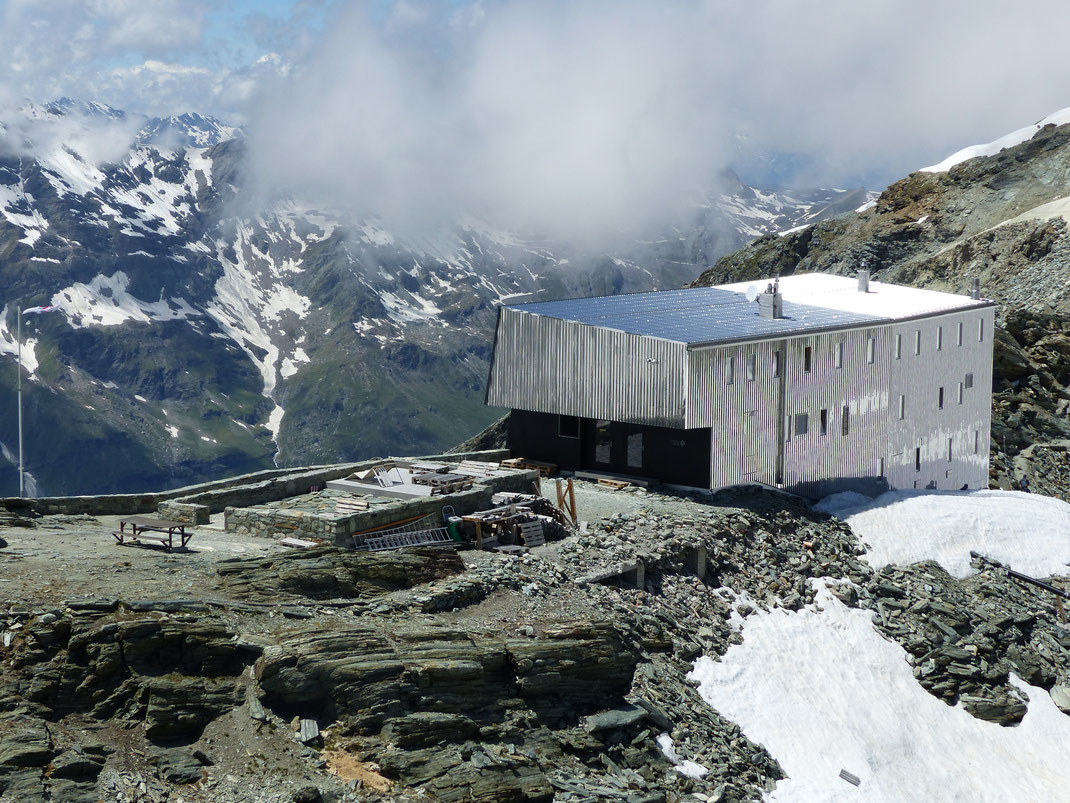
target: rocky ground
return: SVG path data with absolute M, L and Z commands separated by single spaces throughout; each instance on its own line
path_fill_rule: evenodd
M 814 601 L 813 578 L 848 578 L 835 592 L 847 603 L 873 609 L 876 628 L 900 644 L 926 690 L 983 718 L 1013 725 L 1025 705 L 1009 680 L 1011 671 L 1062 696 L 1070 665 L 1070 641 L 1048 594 L 1013 583 L 999 566 L 985 564 L 977 576 L 957 581 L 930 564 L 872 572 L 851 529 L 790 496 L 747 490 L 690 498 L 635 489 L 615 492 L 578 482 L 578 501 L 588 529 L 514 559 L 491 553 L 421 550 L 365 555 L 326 547 L 290 553 L 269 541 L 201 530 L 187 552 L 116 546 L 110 534 L 114 521 L 60 517 L 4 521 L 0 534 L 0 801 L 206 801 L 529 800 L 709 801 L 757 799 L 783 775 L 775 759 L 702 701 L 687 674 L 698 655 L 720 655 L 742 639 L 739 626 L 757 610 L 774 606 L 795 610 Z M 701 779 L 676 770 L 656 741 L 668 735 L 679 758 L 709 770 Z

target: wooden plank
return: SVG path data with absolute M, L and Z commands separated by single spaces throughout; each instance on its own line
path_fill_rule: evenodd
M 569 500 L 569 510 L 574 527 L 578 524 L 573 478 L 569 477 L 567 484 L 567 488 Z
M 615 490 L 619 490 L 628 487 L 632 484 L 625 481 L 615 480 L 607 478 L 599 478 L 597 481 L 598 485 L 611 488 Z
M 317 542 L 294 538 L 282 538 L 278 542 L 284 546 L 296 548 L 310 548 L 318 546 Z

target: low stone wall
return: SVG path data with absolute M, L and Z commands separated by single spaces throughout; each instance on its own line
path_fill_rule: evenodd
M 165 491 L 134 494 L 30 498 L 20 497 L 0 498 L 0 506 L 19 513 L 86 515 L 127 515 L 160 512 L 160 503 L 175 501 L 191 505 L 207 505 L 211 512 L 221 512 L 228 506 L 263 504 L 307 492 L 311 486 L 322 485 L 329 479 L 336 479 L 387 458 L 378 458 L 356 463 L 265 470 Z M 458 462 L 464 460 L 500 461 L 509 457 L 508 449 L 458 454 L 446 454 L 415 458 L 396 458 Z M 180 507 L 170 509 L 178 515 L 196 515 L 195 511 Z
M 439 496 L 402 499 L 361 512 L 342 517 L 288 509 L 260 507 L 227 508 L 225 512 L 225 531 L 249 536 L 310 538 L 322 539 L 340 546 L 351 546 L 355 543 L 351 534 L 386 526 L 396 522 L 432 514 L 436 516 L 436 526 L 440 526 L 442 507 L 451 505 L 459 515 L 493 506 L 492 497 L 497 492 L 509 491 L 530 493 L 532 484 L 539 475 L 534 471 L 511 471 L 505 475 L 487 478 L 479 482 L 471 490 Z

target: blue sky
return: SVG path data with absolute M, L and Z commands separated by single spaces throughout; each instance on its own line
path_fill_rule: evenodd
M 758 177 L 763 154 L 778 154 L 801 184 L 879 186 L 970 144 L 990 140 L 1070 105 L 1070 53 L 1062 33 L 1070 27 L 1070 6 L 1063 0 L 1023 0 L 1012 14 L 1004 0 L 823 0 L 820 4 L 791 0 L 201 0 L 0 0 L 0 109 L 27 98 L 41 102 L 68 95 L 155 115 L 199 110 L 246 126 L 265 175 L 279 185 L 305 181 L 317 192 L 348 192 L 350 186 L 401 205 L 515 205 L 517 217 L 581 214 L 606 197 L 623 199 L 605 209 L 609 219 L 685 196 L 720 166 L 749 163 Z M 293 171 L 277 175 L 281 161 L 295 164 Z

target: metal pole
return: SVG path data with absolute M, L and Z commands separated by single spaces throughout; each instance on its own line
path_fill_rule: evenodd
M 22 372 L 21 355 L 21 303 L 17 311 L 17 372 L 18 378 L 17 382 L 18 394 L 18 439 L 19 461 L 18 474 L 19 472 L 19 494 L 20 498 L 24 496 L 24 472 L 23 449 L 22 404 L 21 377 Z

